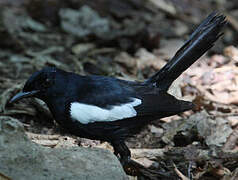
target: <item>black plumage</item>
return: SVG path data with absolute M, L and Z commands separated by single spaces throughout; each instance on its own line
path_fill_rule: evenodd
M 35 73 L 29 78 L 24 87 L 22 92 L 13 97 L 11 103 L 25 97 L 35 97 L 44 101 L 49 108 L 55 120 L 65 129 L 76 136 L 107 141 L 111 143 L 114 148 L 115 154 L 120 156 L 123 163 L 130 159 L 130 152 L 125 143 L 125 139 L 137 133 L 147 124 L 154 120 L 173 115 L 192 109 L 195 106 L 190 102 L 179 100 L 166 92 L 174 80 L 179 76 L 211 47 L 221 35 L 221 30 L 226 23 L 224 15 L 219 16 L 212 12 L 192 34 L 182 47 L 177 52 L 173 58 L 158 72 L 144 82 L 136 82 L 121 80 L 112 77 L 96 76 L 82 76 L 61 70 L 54 67 L 47 67 Z

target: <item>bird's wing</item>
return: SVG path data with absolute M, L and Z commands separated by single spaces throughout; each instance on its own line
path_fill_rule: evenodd
M 79 87 L 77 98 L 73 101 L 71 101 L 70 108 L 70 114 L 72 119 L 79 121 L 83 124 L 86 124 L 94 122 L 113 121 L 129 118 L 137 116 L 137 113 L 134 107 L 139 106 L 142 102 L 142 100 L 136 96 L 135 90 L 125 83 L 123 85 L 120 80 L 113 78 L 98 76 L 90 76 L 84 84 L 83 86 Z
M 70 107 L 70 114 L 73 119 L 80 122 L 80 123 L 85 124 L 96 122 L 109 122 L 126 119 L 132 118 L 138 116 L 149 116 L 164 117 L 179 113 L 192 108 L 191 102 L 180 101 L 165 92 L 157 92 L 155 87 L 151 87 L 145 86 L 139 83 L 124 81 L 112 78 L 103 77 L 94 77 L 92 82 L 89 81 L 86 88 L 88 89 L 78 101 L 72 101 Z

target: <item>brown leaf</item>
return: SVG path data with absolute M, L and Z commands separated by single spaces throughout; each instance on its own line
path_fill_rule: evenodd
M 230 150 L 235 150 L 237 148 L 238 136 L 238 128 L 236 128 L 232 133 L 227 140 L 227 141 L 223 147 L 223 150 L 227 151 Z
M 238 178 L 238 168 L 237 168 L 230 174 L 228 174 L 223 177 L 222 180 L 237 180 Z
M 236 47 L 232 46 L 229 46 L 224 49 L 224 54 L 230 58 L 236 61 L 238 61 L 238 49 Z

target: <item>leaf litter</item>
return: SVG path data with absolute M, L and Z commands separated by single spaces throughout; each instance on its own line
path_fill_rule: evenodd
M 16 93 L 20 91 L 27 78 L 35 71 L 48 65 L 83 74 L 95 74 L 115 76 L 125 79 L 136 80 L 143 80 L 157 71 L 168 61 L 192 30 L 191 25 L 199 23 L 204 15 L 204 11 L 209 12 L 209 3 L 204 1 L 194 2 L 181 1 L 178 6 L 178 1 L 165 2 L 159 4 L 154 1 L 110 1 L 104 8 L 105 3 L 99 2 L 96 7 L 93 1 L 82 2 L 64 1 L 58 3 L 54 0 L 48 0 L 44 3 L 32 0 L 24 3 L 6 5 L 2 3 L 0 7 L 2 11 L 0 15 L 0 34 L 2 38 L 0 56 L 0 89 L 1 93 L 0 116 L 10 116 L 16 118 L 23 123 L 29 138 L 35 142 L 47 147 L 56 148 L 77 146 L 92 147 L 101 147 L 113 150 L 109 144 L 76 137 L 65 134 L 54 121 L 45 104 L 40 101 L 27 99 L 14 105 L 8 104 L 9 99 Z M 145 166 L 160 172 L 165 172 L 172 179 L 218 179 L 236 179 L 238 170 L 238 107 L 238 66 L 237 61 L 238 57 L 237 40 L 237 33 L 236 25 L 237 13 L 230 11 L 229 17 L 233 18 L 223 37 L 211 51 L 203 57 L 182 75 L 173 85 L 169 92 L 180 98 L 193 101 L 197 106 L 196 110 L 153 122 L 134 138 L 128 139 L 128 144 L 132 151 L 132 157 Z M 136 178 L 154 178 L 150 175 L 142 174 Z M 48 9 L 53 9 L 51 18 L 47 19 Z M 180 12 L 184 7 L 190 7 L 184 10 L 192 15 Z M 219 1 L 218 6 L 226 6 Z M 52 7 L 51 3 L 56 3 L 57 6 Z M 31 11 L 34 7 L 39 11 Z M 231 8 L 228 3 L 226 9 Z

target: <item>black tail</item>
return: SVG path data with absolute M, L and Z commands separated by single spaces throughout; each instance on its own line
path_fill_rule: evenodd
M 176 79 L 188 68 L 199 58 L 208 50 L 213 46 L 215 41 L 223 34 L 220 32 L 226 23 L 225 16 L 222 15 L 218 16 L 214 11 L 206 18 L 190 36 L 183 46 L 177 51 L 175 55 L 161 70 L 145 81 L 145 84 L 156 83 L 156 86 L 162 90 L 168 90 L 174 80 Z

